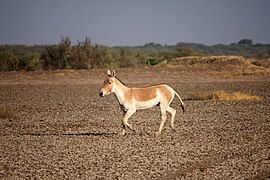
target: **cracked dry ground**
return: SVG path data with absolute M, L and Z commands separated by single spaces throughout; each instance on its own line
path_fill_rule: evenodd
M 154 133 L 158 128 L 160 121 L 160 112 L 158 107 L 136 112 L 131 118 L 129 122 L 136 127 L 136 133 L 129 131 L 126 136 L 120 136 L 122 113 L 113 95 L 101 99 L 98 95 L 102 83 L 70 84 L 0 84 L 0 98 L 1 106 L 9 107 L 16 114 L 16 118 L 0 118 L 0 179 L 7 179 L 267 179 L 270 175 L 270 81 L 254 81 L 192 82 L 172 82 L 168 83 L 184 98 L 190 93 L 221 89 L 231 92 L 239 91 L 258 95 L 263 98 L 261 102 L 251 101 L 185 101 L 188 109 L 187 113 L 183 115 L 180 108 L 179 102 L 176 98 L 171 105 L 177 109 L 175 124 L 177 131 L 173 133 L 167 122 L 162 135 L 155 137 Z M 129 84 L 134 87 L 139 84 Z

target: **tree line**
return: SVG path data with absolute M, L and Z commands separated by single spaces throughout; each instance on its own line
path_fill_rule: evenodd
M 164 60 L 169 60 L 176 57 L 191 56 L 218 55 L 241 55 L 247 57 L 266 58 L 270 57 L 270 45 L 258 44 L 253 44 L 252 40 L 247 39 L 243 39 L 236 43 L 228 45 L 217 45 L 209 46 L 201 44 L 191 43 L 181 43 L 171 46 L 153 43 L 148 43 L 142 46 L 128 47 L 123 46 L 117 47 L 107 47 L 92 43 L 90 38 L 86 37 L 83 41 L 78 41 L 74 45 L 68 36 L 61 36 L 59 44 L 49 45 L 35 45 L 31 46 L 19 45 L 0 45 L 0 71 L 19 71 L 23 70 L 27 71 L 44 70 L 71 69 L 82 69 L 105 68 L 129 67 L 146 65 L 151 66 L 155 65 Z

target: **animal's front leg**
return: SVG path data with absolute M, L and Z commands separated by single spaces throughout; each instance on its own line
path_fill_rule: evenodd
M 122 124 L 122 130 L 121 135 L 123 135 L 123 137 L 126 133 L 126 125 Z
M 126 131 L 126 127 L 130 128 L 129 129 L 134 131 L 135 130 L 132 125 L 128 123 L 128 118 L 137 111 L 133 109 L 129 109 L 126 113 L 123 118 L 122 124 L 123 126 L 122 135 L 125 135 Z

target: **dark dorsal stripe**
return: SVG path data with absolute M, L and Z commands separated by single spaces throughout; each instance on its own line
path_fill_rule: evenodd
M 125 83 L 122 82 L 119 78 L 115 76 L 116 79 L 125 86 L 126 86 Z

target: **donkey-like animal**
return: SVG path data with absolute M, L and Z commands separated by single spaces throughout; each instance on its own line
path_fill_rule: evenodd
M 134 131 L 134 129 L 132 125 L 128 123 L 129 117 L 137 111 L 135 110 L 150 108 L 154 106 L 159 105 L 161 110 L 161 116 L 162 116 L 160 125 L 158 130 L 156 134 L 158 135 L 161 134 L 164 124 L 167 118 L 166 111 L 171 113 L 170 127 L 174 130 L 174 120 L 176 112 L 174 108 L 170 107 L 170 104 L 174 98 L 175 94 L 179 98 L 183 112 L 185 112 L 185 107 L 183 102 L 179 95 L 169 86 L 164 84 L 159 85 L 155 85 L 141 88 L 130 88 L 126 86 L 117 78 L 114 69 L 111 74 L 110 70 L 107 70 L 108 77 L 105 79 L 104 84 L 102 88 L 99 93 L 100 97 L 103 97 L 111 93 L 114 93 L 118 101 L 120 106 L 124 113 L 124 116 L 122 122 L 123 128 L 122 135 L 125 135 L 126 131 L 126 127 Z

